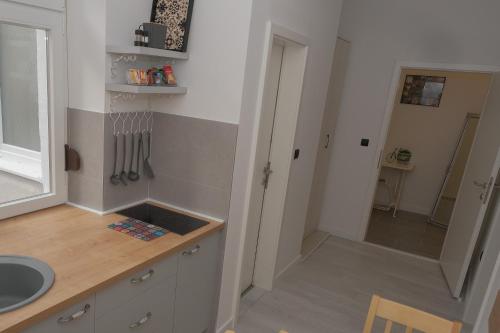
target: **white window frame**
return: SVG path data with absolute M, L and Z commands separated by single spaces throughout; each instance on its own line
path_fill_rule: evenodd
M 42 172 L 50 176 L 50 192 L 38 196 L 27 198 L 12 202 L 0 204 L 0 219 L 6 218 L 58 205 L 67 202 L 67 176 L 64 170 L 64 145 L 66 138 L 67 74 L 65 36 L 65 13 L 62 7 L 57 10 L 44 8 L 5 0 L 0 0 L 0 22 L 13 24 L 46 30 L 48 39 L 47 48 L 47 67 L 48 111 L 45 119 L 48 123 L 48 139 L 41 143 L 48 146 L 49 156 L 49 165 L 44 167 Z

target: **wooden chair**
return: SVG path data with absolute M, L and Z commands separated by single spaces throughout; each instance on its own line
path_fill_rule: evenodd
M 461 322 L 453 322 L 419 310 L 391 301 L 384 299 L 377 295 L 373 295 L 363 333 L 370 333 L 373 327 L 375 318 L 378 317 L 387 320 L 384 333 L 391 333 L 392 327 L 394 323 L 400 324 L 406 327 L 405 333 L 412 333 L 414 329 L 420 331 L 427 333 L 460 333 L 462 326 Z

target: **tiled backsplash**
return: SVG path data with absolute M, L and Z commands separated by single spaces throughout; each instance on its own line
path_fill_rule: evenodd
M 68 173 L 68 191 L 69 201 L 89 208 L 101 211 L 103 210 L 103 150 L 104 114 L 73 109 L 68 109 L 68 140 L 70 145 L 79 152 L 81 159 L 81 169 L 78 171 L 72 171 Z
M 100 211 L 105 211 L 149 198 L 226 220 L 228 214 L 237 135 L 237 125 L 161 113 L 154 113 L 152 141 L 152 166 L 156 175 L 155 179 L 149 180 L 143 177 L 137 182 L 130 182 L 128 186 L 112 185 L 109 178 L 113 172 L 114 140 L 111 120 L 103 114 L 71 109 L 69 115 L 70 144 L 82 155 L 82 170 L 69 173 L 69 201 Z
M 150 198 L 209 215 L 225 219 L 228 213 L 234 163 L 237 134 L 237 125 L 212 121 L 167 114 L 155 113 L 153 126 L 152 163 L 157 178 L 150 183 Z

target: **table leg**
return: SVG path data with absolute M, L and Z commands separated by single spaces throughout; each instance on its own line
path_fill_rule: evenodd
M 404 171 L 400 171 L 396 187 L 396 196 L 393 215 L 394 218 L 397 217 L 397 212 L 399 208 L 401 197 L 403 186 L 405 179 L 406 174 Z

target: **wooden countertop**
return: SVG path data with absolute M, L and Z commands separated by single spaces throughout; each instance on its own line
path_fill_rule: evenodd
M 0 255 L 19 255 L 35 257 L 49 264 L 55 272 L 55 281 L 51 289 L 44 295 L 33 303 L 17 310 L 0 315 L 0 332 L 17 332 L 61 311 L 105 287 L 139 270 L 144 269 L 148 265 L 193 244 L 202 238 L 224 228 L 223 224 L 204 218 L 209 224 L 184 236 L 171 233 L 149 242 L 142 241 L 107 228 L 108 224 L 123 220 L 123 216 L 113 214 L 102 216 L 67 205 L 62 205 L 0 221 Z

